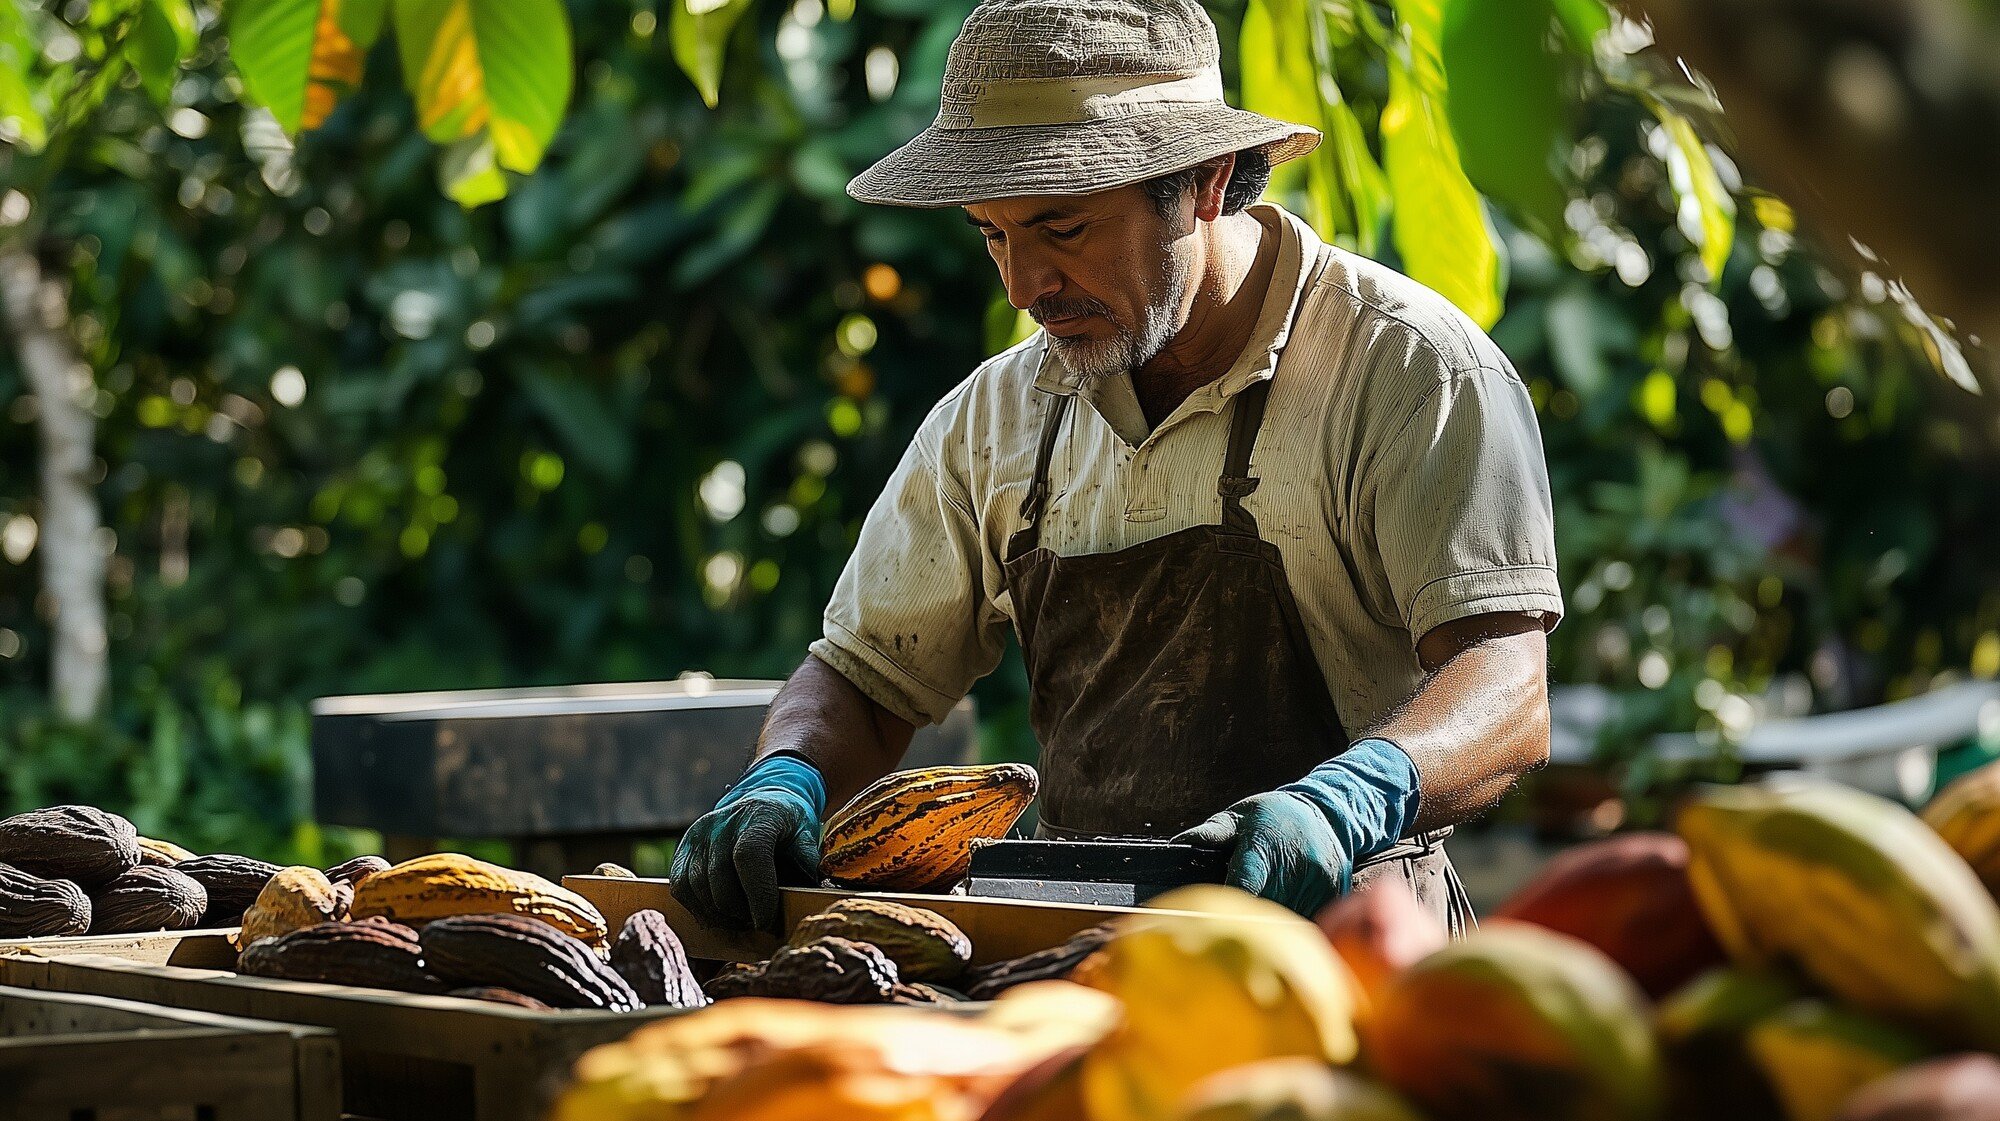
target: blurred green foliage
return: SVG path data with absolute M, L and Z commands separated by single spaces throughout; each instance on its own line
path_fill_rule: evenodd
M 0 803 L 98 802 L 190 846 L 311 860 L 355 843 L 310 827 L 306 701 L 328 693 L 670 677 L 684 671 L 778 677 L 797 664 L 868 505 L 928 407 L 1019 321 L 994 311 L 995 278 L 976 238 L 955 214 L 864 208 L 843 196 L 846 178 L 932 119 L 945 50 L 970 3 L 869 0 L 842 21 L 813 0 L 753 6 L 731 33 L 715 111 L 674 66 L 668 14 L 645 0 L 570 0 L 579 66 L 573 107 L 542 167 L 500 202 L 468 213 L 437 192 L 436 153 L 415 125 L 392 50 L 376 50 L 363 89 L 293 151 L 269 117 L 246 110 L 215 36 L 206 37 L 162 114 L 135 88 L 116 93 L 51 181 L 33 194 L 43 259 L 72 278 L 73 332 L 95 373 L 105 515 L 112 532 L 113 705 L 100 727 L 58 729 L 45 716 L 47 629 L 36 608 L 34 435 L 9 353 L 0 362 Z M 1801 674 L 1828 708 L 1909 693 L 1946 674 L 2000 673 L 2000 561 L 1979 543 L 2000 514 L 1990 418 L 1932 371 L 1880 293 L 1829 273 L 1795 244 L 1777 206 L 1740 214 L 1733 256 L 1713 289 L 1671 187 L 1673 139 L 1631 98 L 1587 103 L 1560 255 L 1497 219 L 1509 264 L 1506 310 L 1494 332 L 1534 391 L 1549 451 L 1570 616 L 1552 645 L 1558 680 L 1607 684 L 1628 700 L 1614 747 L 1661 728 L 1727 729 L 1776 677 Z M 1015 658 L 980 690 L 992 755 L 1031 752 Z M 1352 59 L 1346 97 L 1378 111 L 1390 95 L 1387 69 Z M 0 153 L 0 215 L 8 187 L 46 169 Z M 1233 72 L 1240 6 L 1217 5 Z M 1394 253 L 1378 228 L 1349 238 Z

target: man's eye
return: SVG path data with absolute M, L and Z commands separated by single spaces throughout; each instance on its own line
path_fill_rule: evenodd
M 1004 241 L 1004 234 L 996 230 L 987 230 L 982 232 L 983 239 L 989 244 L 998 244 Z
M 1068 241 L 1079 235 L 1084 230 L 1083 225 L 1064 229 L 1049 228 L 1048 233 L 1054 239 L 1060 241 Z

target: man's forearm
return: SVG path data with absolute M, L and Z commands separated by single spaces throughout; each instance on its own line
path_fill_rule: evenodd
M 1427 634 L 1419 655 L 1432 672 L 1413 698 L 1372 734 L 1392 741 L 1410 756 L 1421 777 L 1421 805 L 1414 831 L 1429 830 L 1472 818 L 1498 802 L 1522 776 L 1546 763 L 1548 750 L 1548 720 L 1545 636 L 1538 622 L 1526 616 L 1482 616 Z
M 825 778 L 828 808 L 837 807 L 900 763 L 916 728 L 883 708 L 832 667 L 810 655 L 773 698 L 760 738 L 758 757 L 782 750 L 795 752 L 812 761 Z

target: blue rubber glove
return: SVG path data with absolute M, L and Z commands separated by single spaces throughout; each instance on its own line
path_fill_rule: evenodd
M 780 752 L 758 762 L 719 801 L 716 807 L 691 826 L 676 847 L 669 875 L 673 895 L 698 918 L 710 924 L 735 929 L 750 927 L 782 935 L 782 898 L 778 889 L 781 860 L 815 883 L 819 875 L 821 819 L 827 801 L 823 776 L 810 761 L 799 755 Z
M 1339 756 L 1319 766 L 1302 779 L 1273 791 L 1249 797 L 1173 838 L 1173 842 L 1233 850 L 1225 882 L 1311 917 L 1337 896 L 1350 890 L 1354 862 L 1394 845 L 1416 820 L 1420 799 L 1418 772 L 1407 754 L 1388 740 L 1372 738 L 1357 741 Z

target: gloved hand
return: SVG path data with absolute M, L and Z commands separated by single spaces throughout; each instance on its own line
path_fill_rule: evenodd
M 780 752 L 762 759 L 724 795 L 713 810 L 694 822 L 676 847 L 669 875 L 673 896 L 697 917 L 710 924 L 737 929 L 748 927 L 782 935 L 782 899 L 778 889 L 781 860 L 816 881 L 820 858 L 821 819 L 826 803 L 825 781 L 816 766 L 800 755 Z
M 1295 783 L 1244 799 L 1172 839 L 1177 843 L 1233 849 L 1226 882 L 1310 917 L 1350 887 L 1354 862 L 1394 845 L 1416 818 L 1420 800 L 1417 769 L 1406 754 L 1390 741 L 1372 738 L 1357 742 Z

